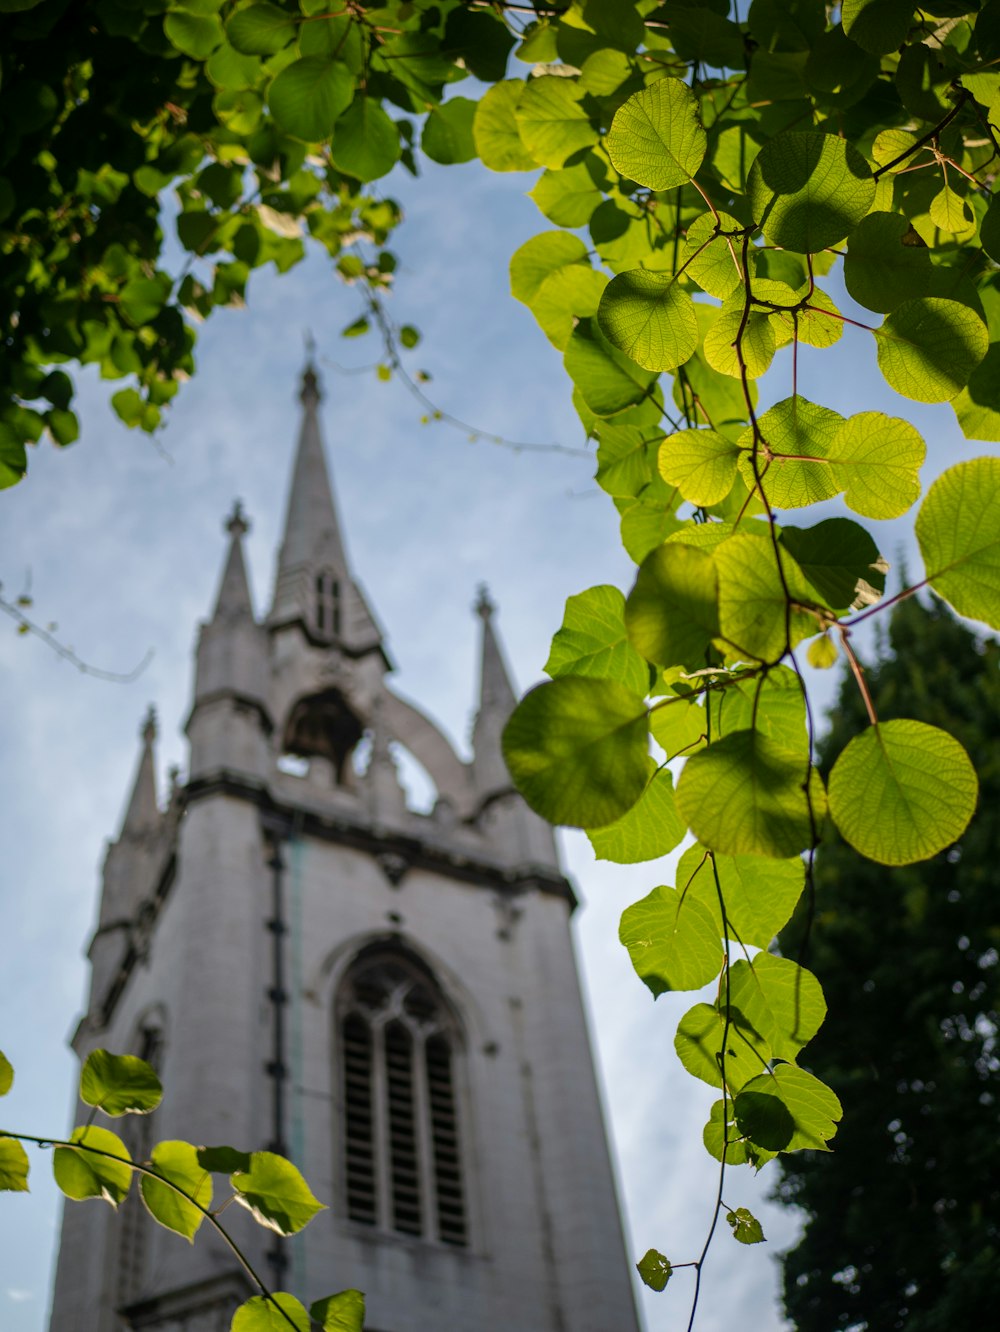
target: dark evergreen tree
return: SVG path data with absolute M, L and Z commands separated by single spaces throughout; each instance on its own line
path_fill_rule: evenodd
M 782 951 L 805 962 L 821 979 L 831 1011 L 805 1062 L 842 1097 L 845 1115 L 831 1153 L 801 1153 L 781 1158 L 777 1200 L 806 1211 L 806 1227 L 800 1242 L 784 1259 L 785 1311 L 801 1332 L 862 1331 L 952 1332 L 977 1326 L 994 1303 L 1000 1271 L 1000 1139 L 997 1109 L 1000 1075 L 997 1045 L 1000 926 L 1000 645 L 982 642 L 938 602 L 927 608 L 913 598 L 899 603 L 869 680 L 880 718 L 911 717 L 945 729 L 966 745 L 981 778 L 978 812 L 960 843 L 927 862 L 890 870 L 859 857 L 830 829 L 817 858 L 814 918 L 806 940 L 807 902 L 781 937 Z M 865 720 L 863 704 L 853 680 L 845 681 L 820 752 L 824 773 Z

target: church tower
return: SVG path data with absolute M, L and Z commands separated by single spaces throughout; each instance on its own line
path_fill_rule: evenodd
M 292 1240 L 280 1240 L 231 1207 L 224 1221 L 268 1283 L 308 1301 L 350 1286 L 365 1291 L 371 1332 L 636 1332 L 636 1315 L 569 928 L 574 894 L 560 867 L 552 832 L 512 790 L 500 753 L 500 734 L 515 700 L 486 590 L 479 593 L 480 671 L 471 760 L 462 759 L 430 718 L 389 686 L 392 665 L 380 629 L 347 556 L 320 433 L 318 377 L 310 366 L 303 376 L 301 424 L 270 610 L 256 616 L 242 551 L 248 525 L 237 503 L 227 524 L 228 546 L 211 618 L 200 629 L 187 734 L 189 768 L 162 799 L 156 787 L 155 717 L 147 717 L 134 784 L 120 832 L 107 851 L 97 928 L 90 945 L 91 994 L 72 1044 L 81 1060 L 95 1047 L 140 1054 L 159 1068 L 166 1096 L 152 1118 L 124 1121 L 134 1157 L 164 1138 L 280 1152 L 294 1160 L 328 1209 Z M 100 1200 L 65 1205 L 50 1332 L 225 1332 L 234 1304 L 253 1293 L 228 1250 L 204 1227 L 193 1245 L 151 1223 L 134 1192 L 117 1214 Z M 400 749 L 421 763 L 438 792 L 429 814 L 410 810 L 396 767 Z

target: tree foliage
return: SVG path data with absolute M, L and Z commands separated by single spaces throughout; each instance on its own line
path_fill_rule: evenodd
M 848 337 L 903 400 L 950 404 L 967 439 L 1000 441 L 1000 209 L 992 197 L 1000 159 L 1000 0 L 964 4 L 810 0 L 557 0 L 525 6 L 498 0 L 337 0 L 89 0 L 0 0 L 5 137 L 0 156 L 0 285 L 6 356 L 0 380 L 0 478 L 12 483 L 25 472 L 25 446 L 46 431 L 60 444 L 76 436 L 68 365 L 96 363 L 105 377 L 128 381 L 111 399 L 123 421 L 151 430 L 193 363 L 192 320 L 241 300 L 254 267 L 297 263 L 307 236 L 326 248 L 340 276 L 366 292 L 370 314 L 344 331 L 382 330 L 391 362 L 418 335 L 394 328 L 382 300 L 396 263 L 386 244 L 400 211 L 368 187 L 395 167 L 478 160 L 491 171 L 535 174 L 531 194 L 549 225 L 510 257 L 511 287 L 561 357 L 585 434 L 597 442 L 597 481 L 613 501 L 637 579 L 624 600 L 599 587 L 572 599 L 548 663 L 552 679 L 529 693 L 509 722 L 504 751 L 516 786 L 543 817 L 586 828 L 601 856 L 625 862 L 652 858 L 692 834 L 677 876 L 625 912 L 621 938 L 650 990 L 715 988 L 680 1024 L 681 1061 L 722 1091 L 704 1133 L 722 1175 L 730 1164 L 762 1165 L 777 1153 L 827 1147 L 842 1113 L 837 1095 L 797 1063 L 823 1016 L 817 980 L 801 965 L 757 952 L 791 915 L 799 872 L 811 893 L 814 854 L 831 827 L 878 864 L 903 867 L 936 855 L 963 836 L 977 802 L 977 775 L 946 717 L 885 719 L 850 645 L 852 628 L 880 608 L 887 565 L 863 520 L 915 515 L 925 585 L 961 612 L 1000 629 L 1000 460 L 980 457 L 951 465 L 920 497 L 925 442 L 905 418 L 862 408 L 846 418 L 822 402 L 822 379 L 800 393 L 799 346 L 823 350 Z M 851 666 L 865 715 L 822 780 L 803 666 L 829 667 L 840 649 Z M 790 368 L 791 394 L 762 408 L 759 382 L 775 362 Z M 799 511 L 840 496 L 849 513 L 799 526 Z M 186 259 L 173 272 L 162 229 L 172 227 Z M 736 1239 L 756 1238 L 754 1219 L 730 1214 Z M 641 1270 L 658 1284 L 673 1267 L 661 1255 Z M 476 97 L 451 94 L 473 75 Z
M 834 1087 L 845 1107 L 834 1160 L 809 1154 L 781 1159 L 777 1197 L 807 1213 L 804 1236 L 784 1260 L 785 1309 L 802 1332 L 861 1326 L 931 1332 L 976 1325 L 991 1296 L 1000 1254 L 1000 1169 L 994 1127 L 1000 1075 L 996 1044 L 1000 1007 L 996 897 L 1000 848 L 995 820 L 980 818 L 951 849 L 915 866 L 886 870 L 858 857 L 842 839 L 830 836 L 817 858 L 815 916 L 808 934 L 810 963 L 823 983 L 831 1013 L 809 1052 L 810 1069 Z M 925 608 L 913 599 L 895 608 L 887 645 L 868 673 L 885 715 L 918 716 L 923 722 L 945 726 L 966 745 L 980 774 L 984 808 L 995 809 L 1000 798 L 997 746 L 1000 735 L 1000 655 L 996 643 L 981 643 L 939 604 Z M 846 681 L 819 752 L 822 770 L 864 719 L 856 690 Z M 796 955 L 808 926 L 802 911 L 781 936 L 782 949 Z

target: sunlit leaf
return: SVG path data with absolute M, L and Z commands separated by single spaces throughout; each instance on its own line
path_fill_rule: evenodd
M 688 86 L 679 79 L 665 78 L 629 98 L 617 111 L 605 140 L 605 147 L 616 169 L 639 184 L 658 191 L 671 189 L 686 183 L 697 171 L 705 155 L 707 140 L 699 118 L 697 102 Z
M 4 1054 L 0 1051 L 0 1096 L 6 1095 L 10 1090 L 13 1084 L 14 1078 L 14 1068 Z
M 961 614 L 984 622 L 994 629 L 1000 628 L 1000 458 L 983 458 L 957 464 L 938 477 L 928 490 L 916 519 L 915 530 L 930 584 Z
M 696 844 L 683 853 L 676 870 L 678 887 L 701 901 L 712 916 L 720 937 L 724 934 L 719 896 L 724 900 L 729 936 L 748 946 L 767 948 L 791 916 L 805 884 L 805 867 L 800 857 L 779 860 L 750 855 L 714 855 L 714 862 L 706 855 L 706 847 Z
M 648 688 L 649 670 L 646 662 L 628 641 L 624 620 L 625 598 L 618 588 L 602 584 L 567 599 L 562 627 L 555 634 L 544 670 L 553 678 L 566 675 L 591 676 L 616 680 L 637 695 L 643 695 Z
M 765 144 L 756 158 L 749 174 L 748 191 L 754 216 L 770 244 L 804 253 L 822 250 L 843 240 L 871 209 L 876 187 L 867 162 L 851 144 L 837 135 L 808 131 L 782 133 Z
M 162 1099 L 163 1089 L 156 1072 L 146 1061 L 131 1055 L 115 1056 L 100 1048 L 89 1053 L 82 1068 L 80 1083 L 80 1098 L 86 1104 L 97 1108 L 112 1117 L 133 1113 L 148 1114 L 156 1108 Z
M 525 144 L 521 135 L 516 112 L 526 86 L 521 80 L 508 80 L 496 84 L 487 90 L 477 104 L 473 125 L 473 134 L 477 153 L 485 166 L 494 171 L 503 172 L 531 170 L 538 165 Z
M 282 1235 L 290 1235 L 298 1232 L 325 1206 L 316 1199 L 297 1168 L 283 1157 L 264 1151 L 252 1153 L 249 1171 L 235 1172 L 230 1180 L 236 1193 L 236 1201 L 248 1209 L 260 1224 Z
M 719 633 L 718 584 L 712 556 L 685 544 L 668 542 L 656 549 L 643 561 L 634 586 L 626 602 L 625 621 L 631 643 L 648 661 L 665 665 L 685 664 L 696 668 L 704 665 L 705 654 L 712 640 Z
M 310 1316 L 297 1298 L 285 1292 L 278 1292 L 267 1297 L 257 1296 L 252 1297 L 240 1306 L 233 1315 L 230 1332 L 289 1332 L 290 1326 L 298 1332 L 310 1332 Z
M 29 1160 L 21 1143 L 13 1138 L 0 1136 L 0 1191 L 28 1191 Z
M 815 1035 L 824 1020 L 827 1009 L 820 985 L 813 974 L 790 959 L 761 952 L 752 961 L 738 960 L 731 967 L 729 979 L 729 1000 L 767 1043 L 774 1057 L 794 1062 L 799 1052 Z
M 679 1059 L 689 1073 L 715 1087 L 723 1087 L 723 1069 L 729 1094 L 734 1094 L 748 1081 L 762 1072 L 772 1057 L 770 1047 L 760 1033 L 748 1022 L 736 1003 L 732 999 L 727 1022 L 726 1013 L 713 1004 L 701 1003 L 689 1010 L 680 1021 L 674 1043 Z
M 879 368 L 892 388 L 902 395 L 918 402 L 932 403 L 950 400 L 958 394 L 986 353 L 990 341 L 986 326 L 975 312 L 960 302 L 938 298 L 917 298 L 898 305 L 875 332 Z
M 170 1183 L 145 1175 L 141 1176 L 140 1189 L 144 1204 L 158 1223 L 191 1241 L 204 1219 L 204 1213 L 211 1205 L 213 1189 L 211 1175 L 199 1160 L 199 1154 L 193 1146 L 183 1141 L 163 1141 L 153 1148 L 150 1165 Z M 169 1186 L 171 1182 L 183 1191 L 186 1198 Z
M 543 76 L 528 81 L 516 107 L 515 116 L 522 141 L 535 162 L 550 168 L 560 168 L 575 153 L 596 143 L 600 135 L 581 103 L 583 89 L 568 78 Z
M 764 1242 L 765 1238 L 761 1224 L 747 1208 L 741 1207 L 726 1213 L 726 1220 L 732 1229 L 734 1238 L 740 1243 L 748 1245 Z
M 738 446 L 713 430 L 686 429 L 668 436 L 660 446 L 658 462 L 660 473 L 668 484 L 677 486 L 687 501 L 698 505 L 711 505 L 725 498 L 731 489 L 735 479 L 740 450 Z
M 735 1100 L 734 1113 L 739 1132 L 765 1151 L 830 1150 L 827 1143 L 835 1134 L 842 1112 L 840 1101 L 828 1086 L 805 1071 L 789 1064 L 779 1064 L 769 1073 L 760 1075 L 745 1086 Z
M 79 1147 L 56 1147 L 53 1156 L 53 1171 L 56 1184 L 65 1195 L 72 1199 L 101 1198 L 117 1207 L 127 1196 L 132 1178 L 131 1158 L 124 1144 L 117 1135 L 96 1125 L 75 1128 L 69 1141 L 86 1145 Z
M 666 855 L 678 845 L 685 836 L 686 828 L 676 813 L 672 774 L 667 768 L 658 768 L 654 760 L 649 759 L 650 776 L 646 787 L 636 804 L 619 820 L 603 828 L 587 832 L 596 859 L 622 864 L 640 863 Z
M 657 372 L 672 370 L 689 358 L 698 345 L 698 325 L 692 298 L 671 276 L 638 269 L 616 276 L 604 291 L 598 313 L 601 329 L 610 342 L 643 368 Z
M 667 1258 L 661 1252 L 650 1248 L 635 1266 L 643 1283 L 651 1289 L 657 1292 L 662 1292 L 665 1288 L 672 1275 L 672 1266 Z
M 686 898 L 678 889 L 661 886 L 625 910 L 621 918 L 619 938 L 628 951 L 636 972 L 656 998 L 667 991 L 699 989 L 717 975 L 723 960 L 721 943 L 710 914 L 700 901 Z
M 324 1332 L 363 1332 L 365 1309 L 365 1298 L 361 1291 L 349 1289 L 314 1302 L 310 1307 L 309 1313 L 312 1320 L 320 1325 Z

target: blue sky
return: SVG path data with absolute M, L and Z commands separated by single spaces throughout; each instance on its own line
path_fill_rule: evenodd
M 323 421 L 351 559 L 389 638 L 398 688 L 428 708 L 464 752 L 474 698 L 477 626 L 470 609 L 478 582 L 487 581 L 500 608 L 499 628 L 520 687 L 537 681 L 566 597 L 602 581 L 628 588 L 632 569 L 619 544 L 611 503 L 594 485 L 589 457 L 513 451 L 438 424 L 420 425 L 421 409 L 398 384 L 337 372 L 331 363 L 365 365 L 378 358 L 374 339 L 343 341 L 337 335 L 360 311 L 360 296 L 340 284 L 320 255 L 282 278 L 256 274 L 246 310 L 221 312 L 201 331 L 197 375 L 182 391 L 157 440 L 123 430 L 105 404 L 113 386 L 80 377 L 81 441 L 62 453 L 43 445 L 32 457 L 28 481 L 0 498 L 0 579 L 9 598 L 29 583 L 37 616 L 94 666 L 126 672 L 152 648 L 153 660 L 136 683 L 117 686 L 84 677 L 42 645 L 0 622 L 0 663 L 6 700 L 0 716 L 0 828 L 4 850 L 0 1044 L 18 1070 L 15 1089 L 2 1105 L 4 1126 L 57 1135 L 66 1128 L 74 1071 L 65 1043 L 80 1008 L 103 844 L 117 829 L 137 754 L 137 730 L 148 702 L 161 717 L 160 772 L 185 760 L 180 729 L 188 706 L 195 626 L 209 610 L 224 551 L 222 521 L 238 495 L 253 523 L 247 550 L 258 609 L 268 598 L 294 439 L 304 330 L 312 329 L 325 388 Z M 549 225 L 524 195 L 533 176 L 491 177 L 475 166 L 441 169 L 429 165 L 421 181 L 391 180 L 409 215 L 395 242 L 401 261 L 391 306 L 395 319 L 419 325 L 425 340 L 407 359 L 434 376 L 428 390 L 443 409 L 509 439 L 583 445 L 558 355 L 507 290 L 507 261 L 519 243 Z M 684 1074 L 672 1050 L 674 1028 L 692 996 L 665 996 L 654 1005 L 615 938 L 620 910 L 669 876 L 669 864 L 619 868 L 595 863 L 582 835 L 565 837 L 566 859 L 584 902 L 576 928 L 634 1258 L 653 1245 L 678 1262 L 694 1258 L 711 1217 L 717 1169 L 700 1144 L 712 1092 Z M 794 1236 L 794 1219 L 761 1202 L 767 1171 L 755 1182 L 735 1171 L 725 1200 L 751 1206 L 764 1221 L 767 1249 L 739 1247 L 723 1227 L 707 1267 L 698 1328 L 718 1332 L 735 1316 L 759 1332 L 780 1330 L 773 1254 Z M 0 1323 L 7 1332 L 43 1332 L 58 1212 L 47 1156 L 34 1154 L 32 1195 L 0 1197 Z M 849 330 L 838 350 L 800 361 L 800 390 L 841 412 L 877 408 L 915 420 L 932 450 L 924 481 L 952 462 L 987 450 L 963 442 L 949 407 L 916 410 L 887 389 L 874 369 L 869 335 Z M 649 1332 L 685 1326 L 691 1274 L 679 1273 L 664 1295 L 642 1294 Z M 889 560 L 908 547 L 909 521 L 872 525 Z M 764 385 L 766 402 L 788 393 L 787 352 Z M 828 677 L 818 682 L 820 704 L 831 697 Z

